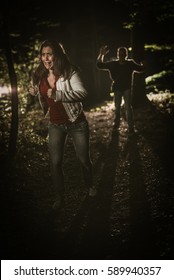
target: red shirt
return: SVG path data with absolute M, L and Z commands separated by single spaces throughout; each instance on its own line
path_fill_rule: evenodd
M 56 124 L 65 124 L 71 123 L 69 119 L 65 109 L 61 101 L 57 101 L 56 103 L 53 99 L 47 97 L 47 91 L 50 87 L 48 82 L 46 78 L 43 78 L 40 83 L 39 88 L 40 93 L 43 101 L 44 98 L 44 100 L 49 108 L 50 108 L 50 122 Z M 77 119 L 75 122 L 78 122 L 84 119 L 85 119 L 84 113 L 82 113 Z M 56 83 L 58 79 L 58 77 L 55 82 L 54 88 L 56 88 Z

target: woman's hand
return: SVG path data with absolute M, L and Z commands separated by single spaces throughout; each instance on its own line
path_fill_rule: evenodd
M 30 86 L 28 90 L 29 94 L 33 95 L 31 96 L 36 96 L 38 92 L 38 87 L 36 86 Z

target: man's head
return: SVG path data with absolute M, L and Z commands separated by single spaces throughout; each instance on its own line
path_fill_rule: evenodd
M 117 58 L 121 61 L 125 61 L 123 60 L 127 59 L 128 55 L 128 49 L 125 47 L 120 47 L 119 49 L 118 47 L 117 54 Z

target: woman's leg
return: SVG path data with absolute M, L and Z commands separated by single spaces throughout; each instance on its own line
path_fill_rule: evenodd
M 54 191 L 57 198 L 58 196 L 62 197 L 64 193 L 64 177 L 62 167 L 64 149 L 64 145 L 66 140 L 66 133 L 64 130 L 63 126 L 55 125 L 51 124 L 50 123 L 48 133 L 49 131 L 49 144 L 48 142 L 49 149 L 50 161 L 51 169 L 51 173 L 53 184 Z
M 89 134 L 89 130 L 88 123 L 85 121 L 81 122 L 80 123 L 71 125 L 70 131 L 69 131 L 72 137 L 73 143 L 75 148 L 76 154 L 81 164 L 84 181 L 86 188 L 90 190 L 93 186 L 92 162 L 90 157 L 90 153 Z

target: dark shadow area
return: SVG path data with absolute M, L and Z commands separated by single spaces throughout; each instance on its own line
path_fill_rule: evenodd
M 1 172 L 1 259 L 8 259 L 173 259 L 173 220 L 174 206 L 173 167 L 171 159 L 173 158 L 173 117 L 155 108 L 143 108 L 134 111 L 137 132 L 133 137 L 129 138 L 126 131 L 126 123 L 123 116 L 120 131 L 113 130 L 113 124 L 114 112 L 108 107 L 87 115 L 90 121 L 92 142 L 92 150 L 94 162 L 94 180 L 98 190 L 98 197 L 92 200 L 86 197 L 87 191 L 83 189 L 79 176 L 76 172 L 78 165 L 76 164 L 74 151 L 69 143 L 65 155 L 65 164 L 67 191 L 66 203 L 60 213 L 53 213 L 51 209 L 53 197 L 48 164 L 47 143 L 31 143 L 29 136 L 20 147 L 21 156 L 14 167 L 6 157 L 1 156 L 2 165 Z
M 103 162 L 103 168 L 101 174 L 100 182 L 98 184 L 98 194 L 96 198 L 87 198 L 84 202 L 78 213 L 72 222 L 71 226 L 65 238 L 65 244 L 69 244 L 69 249 L 70 255 L 66 253 L 66 259 L 68 255 L 70 258 L 95 259 L 105 259 L 110 258 L 112 254 L 113 246 L 112 241 L 110 235 L 110 215 L 112 199 L 113 186 L 115 183 L 115 172 L 117 163 L 118 155 L 118 146 L 119 136 L 117 131 L 113 131 L 112 135 L 111 140 L 105 152 L 101 152 L 100 156 L 93 169 L 96 170 L 99 163 Z M 74 253 L 74 247 L 76 251 Z
M 155 244 L 155 233 L 152 220 L 151 213 L 146 191 L 145 179 L 144 178 L 146 175 L 143 170 L 144 170 L 141 156 L 139 152 L 138 142 L 138 135 L 133 135 L 135 136 L 129 137 L 124 148 L 124 152 L 129 164 L 129 178 L 130 200 L 129 202 L 130 206 L 130 237 L 128 246 L 125 255 L 130 259 L 149 259 L 149 257 L 152 259 L 157 259 L 159 255 L 159 251 Z
M 164 165 L 168 174 L 168 175 L 173 173 L 173 167 L 171 159 L 172 159 L 174 155 L 174 151 L 172 147 L 174 139 L 174 117 L 173 113 L 169 114 L 166 110 L 162 111 L 158 106 L 156 106 L 151 102 L 149 106 L 135 110 L 135 116 L 136 126 L 138 130 L 139 134 L 143 136 L 152 148 L 154 153 L 159 156 L 162 165 Z M 167 108 L 170 110 L 170 107 Z
M 135 112 L 136 118 L 136 125 L 140 138 L 142 138 L 139 142 L 144 142 L 144 146 L 150 159 L 143 163 L 146 167 L 146 174 L 144 174 L 150 185 L 146 187 L 147 195 L 151 197 L 151 215 L 153 218 L 153 224 L 155 231 L 154 242 L 157 248 L 157 253 L 155 254 L 167 259 L 174 258 L 173 248 L 172 244 L 174 240 L 173 235 L 174 222 L 173 221 L 174 209 L 173 205 L 174 191 L 174 181 L 173 162 L 174 152 L 173 148 L 174 136 L 174 118 L 172 112 L 169 115 L 166 111 L 161 110 L 155 105 L 151 104 L 151 106 L 143 109 L 141 113 L 139 109 Z M 160 244 L 159 240 L 163 241 Z M 155 196 L 156 202 L 154 200 L 153 200 Z

